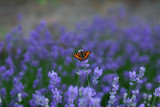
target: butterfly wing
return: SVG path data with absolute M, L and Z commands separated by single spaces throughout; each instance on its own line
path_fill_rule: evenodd
M 87 59 L 91 52 L 87 51 L 84 51 L 85 56 L 84 59 Z
M 77 58 L 78 60 L 82 61 L 83 59 L 80 54 L 80 52 L 73 55 L 73 56 Z

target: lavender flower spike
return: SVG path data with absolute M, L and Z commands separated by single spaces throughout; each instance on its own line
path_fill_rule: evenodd
M 137 83 L 140 83 L 142 78 L 143 78 L 145 71 L 146 71 L 144 67 L 142 67 L 144 66 L 140 67 L 138 76 L 137 77 Z
M 129 72 L 130 81 L 132 81 L 128 83 L 132 86 L 134 83 L 132 82 L 136 81 L 137 77 L 137 75 L 135 71 L 131 72 Z
M 52 70 L 53 71 L 48 73 L 48 77 L 50 78 L 50 82 L 52 85 L 56 85 L 56 84 L 61 82 L 61 79 L 59 78 L 57 73 Z
M 92 72 L 91 71 L 90 69 L 81 69 L 83 70 L 79 70 L 77 73 L 76 71 L 77 75 L 88 75 Z
M 119 79 L 119 77 L 114 77 L 113 81 L 112 86 L 113 87 L 111 92 L 110 93 L 110 97 L 108 103 L 110 104 L 106 107 L 111 107 L 111 105 L 113 105 L 116 101 L 117 100 L 115 94 L 117 94 L 117 91 L 119 87 L 118 81 Z
M 160 87 L 158 87 L 157 89 L 156 87 L 154 94 L 153 92 L 154 96 L 156 96 L 160 97 Z
M 160 87 L 158 87 L 157 89 L 156 87 L 154 94 L 153 92 L 154 96 L 154 99 L 153 99 L 151 107 L 153 107 L 154 103 L 156 99 L 156 97 L 160 97 Z
M 36 106 L 49 107 L 48 103 L 49 101 L 49 99 L 44 97 L 44 95 L 43 97 L 39 91 L 36 91 L 36 94 L 32 94 L 32 99 L 30 101 L 30 106 Z
M 98 107 L 99 103 L 100 105 L 100 100 L 92 97 L 96 94 L 96 93 L 94 89 L 89 87 L 83 88 L 82 86 L 79 90 L 79 93 L 80 97 L 78 101 L 78 107 L 95 107 L 97 104 L 97 107 Z
M 53 91 L 52 89 L 54 103 L 58 103 L 62 102 L 62 97 L 56 87 Z
M 77 86 L 73 87 L 71 84 L 71 87 L 70 85 L 67 92 L 68 98 L 68 106 L 66 103 L 65 107 L 75 107 L 74 103 L 74 99 L 75 101 L 78 95 L 78 87 Z
M 90 66 L 90 64 L 88 64 L 88 59 L 85 60 L 79 63 L 82 63 L 80 65 L 81 67 L 85 67 L 86 68 Z
M 94 70 L 94 75 L 92 79 L 93 84 L 97 84 L 98 83 L 97 79 L 102 75 L 102 69 L 99 70 L 97 66 Z

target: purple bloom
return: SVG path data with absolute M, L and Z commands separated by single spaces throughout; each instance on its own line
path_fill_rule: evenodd
M 16 103 L 15 102 L 14 107 L 23 107 L 23 105 L 21 104 Z
M 139 71 L 139 75 L 138 73 L 137 75 L 135 71 L 131 72 L 129 72 L 130 82 L 131 80 L 130 85 L 131 85 L 135 84 L 132 82 L 137 81 L 137 83 L 142 83 L 142 79 L 144 75 L 145 71 L 145 68 L 144 67 L 140 67 Z
M 65 63 L 64 61 L 65 65 L 71 64 L 70 63 L 72 62 L 72 58 L 68 56 L 65 58 Z
M 139 92 L 139 90 L 134 91 L 136 90 L 132 90 L 132 94 L 138 94 Z
M 94 74 L 92 78 L 93 83 L 96 84 L 98 83 L 97 79 L 102 75 L 102 69 L 99 70 L 97 66 L 94 70 Z
M 21 82 L 19 83 L 14 84 L 14 88 L 12 89 L 10 93 L 11 97 L 13 97 L 19 93 L 22 93 L 24 89 L 24 87 L 22 83 Z
M 23 58 L 24 64 L 25 62 L 29 62 L 31 58 L 31 56 L 29 52 L 27 52 L 23 55 L 24 59 Z
M 146 83 L 145 86 L 147 90 L 151 90 L 153 87 L 152 83 Z
M 119 77 L 114 77 L 113 80 L 112 87 L 113 87 L 111 92 L 110 93 L 109 102 L 108 100 L 109 105 L 107 106 L 111 106 L 110 105 L 115 103 L 117 99 L 115 95 L 117 94 L 117 91 L 119 87 L 118 81 L 119 79 Z
M 107 83 L 112 84 L 112 81 L 115 76 L 115 74 L 108 74 L 104 76 L 103 75 L 102 82 L 106 82 Z
M 42 75 L 42 68 L 38 68 L 37 73 L 37 79 L 38 77 L 41 81 Z
M 74 107 L 76 106 L 72 103 L 69 104 L 64 106 L 67 107 Z
M 156 96 L 160 97 L 160 87 L 158 87 L 157 89 L 156 87 L 154 94 L 153 92 L 154 96 Z
M 7 66 L 0 66 L 0 73 L 4 72 L 4 70 L 5 72 L 7 68 L 5 67 Z
M 106 87 L 102 87 L 104 88 L 102 89 L 104 93 L 106 93 L 110 92 L 111 88 L 108 86 L 104 86 Z
M 91 102 L 93 107 L 101 107 L 100 102 L 101 104 L 101 98 L 97 97 L 93 98 L 92 97 Z
M 35 67 L 37 67 L 39 65 L 39 61 L 37 60 L 33 60 L 32 62 L 31 60 L 31 65 Z
M 137 107 L 145 107 L 145 104 L 141 104 Z
M 94 106 L 95 107 L 96 105 L 99 106 L 100 104 L 100 100 L 96 98 L 92 97 L 96 94 L 95 90 L 89 87 L 83 88 L 82 86 L 79 90 L 79 93 L 80 97 L 78 103 L 78 107 L 87 107 Z M 95 101 L 97 102 L 92 102 Z
M 125 93 L 123 95 L 123 103 L 126 104 L 128 105 L 126 106 L 131 106 L 136 107 L 136 102 L 135 104 L 136 96 L 137 95 L 132 95 L 131 99 L 126 97 L 128 96 L 127 95 L 129 94 Z
M 113 94 L 111 94 L 109 98 L 109 102 L 108 100 L 109 105 L 106 107 L 110 107 L 110 104 L 114 104 L 115 103 L 117 99 L 115 95 Z
M 35 89 L 39 83 L 39 79 L 35 79 L 37 80 L 34 80 L 32 88 L 33 87 Z
M 113 94 L 117 94 L 117 91 L 119 87 L 118 81 L 119 79 L 119 77 L 114 77 L 113 79 L 112 88 L 113 86 L 112 91 Z
M 77 86 L 73 87 L 72 85 L 70 86 L 69 87 L 67 92 L 68 98 L 68 104 L 73 103 L 74 103 L 74 101 L 78 95 L 78 87 Z
M 48 73 L 48 77 L 50 78 L 50 83 L 53 85 L 55 85 L 61 82 L 61 78 L 59 77 L 58 77 L 57 73 L 52 70 L 53 71 Z
M 136 81 L 136 76 L 137 76 L 135 71 L 131 72 L 129 72 L 129 76 L 131 81 Z
M 88 75 L 92 72 L 91 71 L 90 69 L 81 69 L 83 70 L 79 70 L 77 73 L 76 71 L 77 75 Z
M 15 67 L 14 66 L 14 64 L 11 56 L 8 56 L 7 60 L 6 58 L 6 64 L 11 68 Z
M 4 100 L 6 96 L 6 88 L 1 88 L 0 93 L 0 95 Z
M 62 102 L 62 95 L 61 97 L 60 93 L 57 89 L 56 87 L 53 91 L 52 89 L 54 103 L 57 103 L 55 104 Z
M 3 74 L 2 79 L 7 80 L 5 81 L 9 81 L 9 79 L 14 73 L 13 69 L 9 69 L 11 70 L 8 70 Z
M 52 63 L 53 70 L 54 69 L 58 66 L 57 65 L 56 63 Z
M 146 71 L 144 67 L 140 67 L 139 72 L 137 79 L 137 82 L 141 82 L 140 81 L 144 75 L 145 71 Z
M 128 91 L 126 89 L 122 87 L 120 90 L 120 94 L 122 95 L 126 92 Z
M 83 67 L 86 68 L 90 66 L 88 63 L 88 59 L 85 60 L 79 63 L 82 63 L 80 64 L 82 68 Z
M 37 106 L 42 106 L 49 107 L 48 103 L 49 101 L 49 99 L 44 97 L 44 95 L 43 97 L 39 91 L 36 91 L 36 94 L 32 94 L 32 99 L 30 101 L 30 106 L 36 107 Z

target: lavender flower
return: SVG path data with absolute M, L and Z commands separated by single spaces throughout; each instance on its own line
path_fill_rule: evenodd
M 119 77 L 114 77 L 113 80 L 112 87 L 113 87 L 111 92 L 110 93 L 110 97 L 108 103 L 109 103 L 108 106 L 109 107 L 115 103 L 117 99 L 115 95 L 117 94 L 117 91 L 119 87 L 118 81 L 119 79 Z
M 138 84 L 136 88 L 136 89 L 131 91 L 132 93 L 132 94 L 131 98 L 127 97 L 127 93 L 124 94 L 123 99 L 124 97 L 123 101 L 126 105 L 127 103 L 127 106 L 131 106 L 135 107 L 136 105 L 136 100 L 135 102 L 136 98 L 136 94 L 140 93 L 139 92 L 138 87 L 139 89 L 139 83 L 141 83 L 143 77 L 145 72 L 145 68 L 144 67 L 140 67 L 139 71 L 139 75 L 138 73 L 137 75 L 135 71 L 129 73 L 130 79 L 130 86 L 131 86 L 135 83 L 132 83 L 136 81 Z
M 131 72 L 129 72 L 130 81 L 132 81 L 128 84 L 133 85 L 133 82 L 136 81 L 137 77 L 137 75 L 135 71 Z
M 61 96 L 59 91 L 58 91 L 56 87 L 53 91 L 52 89 L 53 97 L 54 102 L 53 100 L 53 102 L 57 104 L 58 103 L 62 102 L 62 96 Z
M 143 78 L 145 71 L 146 71 L 144 67 L 140 67 L 138 76 L 137 77 L 137 82 L 140 83 L 142 78 Z
M 79 90 L 79 93 L 80 97 L 78 103 L 78 107 L 92 107 L 90 106 L 96 107 L 97 106 L 98 107 L 100 104 L 100 99 L 92 97 L 96 94 L 95 90 L 89 87 L 83 88 L 82 86 Z
M 145 87 L 146 87 L 147 90 L 151 90 L 153 87 L 152 83 L 146 83 Z
M 32 99 L 30 101 L 30 106 L 35 106 L 33 107 L 40 106 L 45 107 L 49 107 L 48 103 L 49 101 L 49 99 L 44 97 L 44 95 L 43 97 L 39 91 L 36 91 L 36 94 L 32 94 Z
M 89 75 L 91 73 L 91 70 L 90 69 L 87 69 L 90 65 L 88 64 L 88 59 L 78 63 L 79 66 L 79 63 L 80 63 L 80 66 L 83 68 L 77 72 L 76 71 L 77 75 Z M 83 69 L 84 68 L 84 69 Z
M 102 69 L 99 70 L 97 66 L 94 70 L 94 74 L 92 78 L 93 83 L 96 84 L 98 83 L 97 79 L 102 75 Z
M 79 70 L 79 72 L 76 72 L 78 76 L 79 75 L 88 75 L 92 72 L 91 71 L 90 69 L 81 69 L 83 70 Z
M 92 97 L 91 102 L 93 107 L 101 107 L 100 102 L 101 102 L 101 98 L 97 97 L 93 98 Z
M 150 102 L 152 98 L 152 95 L 150 94 L 144 93 L 143 96 L 143 103 L 148 106 L 151 106 L 151 103 Z
M 129 76 L 131 81 L 136 81 L 136 72 L 134 70 L 133 72 L 129 72 Z
M 145 104 L 141 104 L 137 107 L 145 107 Z
M 6 88 L 1 88 L 0 93 L 0 95 L 4 100 L 6 96 Z
M 160 87 L 156 88 L 154 94 L 153 92 L 154 96 L 160 97 Z
M 13 97 L 20 93 L 24 94 L 24 95 L 27 93 L 23 92 L 24 88 L 23 84 L 20 82 L 21 83 L 17 82 L 19 83 L 14 84 L 14 88 L 12 89 L 10 93 L 11 97 Z M 26 95 L 26 96 L 27 96 L 28 95 Z
M 127 98 L 127 95 L 129 94 L 125 93 L 124 92 L 123 98 L 123 102 L 125 105 L 126 103 L 128 107 L 132 106 L 130 107 L 136 107 L 136 101 L 135 103 L 136 97 L 136 95 L 134 93 L 131 98 Z
M 77 86 L 73 87 L 72 85 L 70 86 L 69 87 L 67 92 L 68 98 L 68 104 L 71 105 L 69 104 L 73 105 L 75 104 L 73 104 L 75 99 L 77 98 L 78 94 L 78 87 Z
M 36 79 L 35 81 L 34 79 L 33 86 L 31 87 L 36 88 L 39 83 L 39 79 Z
M 23 107 L 23 105 L 21 104 L 16 103 L 15 102 L 14 107 Z M 13 106 L 13 105 L 12 104 L 12 106 Z
M 82 67 L 87 68 L 91 65 L 89 64 L 88 63 L 88 59 L 85 60 L 79 63 L 82 63 L 80 64 L 81 66 Z
M 57 73 L 53 71 L 48 73 L 48 77 L 50 78 L 50 83 L 54 85 L 55 85 L 61 82 L 60 76 L 59 78 L 57 74 Z

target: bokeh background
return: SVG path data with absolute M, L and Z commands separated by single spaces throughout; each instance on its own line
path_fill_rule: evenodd
M 117 9 L 122 7 L 126 9 L 126 11 L 127 15 L 134 16 L 134 15 L 145 18 L 146 19 L 151 19 L 160 18 L 160 1 L 158 0 L 1 0 L 0 3 L 0 36 L 2 39 L 4 35 L 14 27 L 18 24 L 20 23 L 23 27 L 25 33 L 27 36 L 27 32 L 34 28 L 37 23 L 44 19 L 47 23 L 47 26 L 52 26 L 53 23 L 57 22 L 67 27 L 67 29 L 73 29 L 76 23 L 81 22 L 79 21 L 89 20 L 93 18 L 94 16 L 99 15 L 103 16 L 106 15 L 107 11 L 112 8 Z M 18 21 L 16 16 L 20 14 L 24 15 L 23 16 L 23 18 L 19 23 Z

